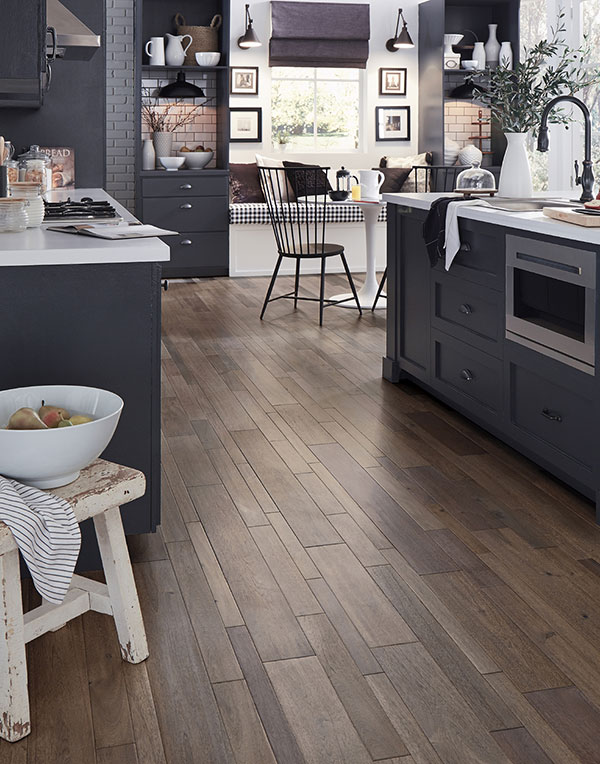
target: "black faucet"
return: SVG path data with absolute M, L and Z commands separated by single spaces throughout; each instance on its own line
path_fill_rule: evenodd
M 576 97 L 568 95 L 556 97 L 548 102 L 543 112 L 541 122 L 538 138 L 537 150 L 543 152 L 548 151 L 549 143 L 547 121 L 549 113 L 558 102 L 566 101 L 575 104 L 580 108 L 584 116 L 585 126 L 585 157 L 583 163 L 583 170 L 581 175 L 579 175 L 579 165 L 577 161 L 575 162 L 576 184 L 582 185 L 583 191 L 579 201 L 586 202 L 593 199 L 594 176 L 592 171 L 591 148 L 591 119 L 589 110 L 585 103 Z

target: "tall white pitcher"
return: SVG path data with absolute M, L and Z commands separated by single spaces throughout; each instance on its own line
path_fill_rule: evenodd
M 385 180 L 385 176 L 381 171 L 375 170 L 362 170 L 359 172 L 361 189 L 361 195 L 363 200 L 379 200 L 380 189 Z

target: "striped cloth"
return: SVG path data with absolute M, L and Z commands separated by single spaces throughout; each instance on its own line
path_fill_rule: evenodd
M 67 501 L 37 489 L 0 476 L 0 518 L 9 528 L 32 576 L 35 587 L 43 598 L 53 604 L 60 604 L 69 589 L 75 565 L 80 551 L 81 539 L 80 529 L 72 508 Z

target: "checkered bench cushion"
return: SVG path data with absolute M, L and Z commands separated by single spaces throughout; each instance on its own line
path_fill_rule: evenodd
M 229 204 L 229 224 L 266 225 L 270 223 L 267 203 L 246 203 L 242 204 Z M 327 223 L 357 223 L 364 220 L 361 206 L 348 201 L 348 203 L 327 203 L 325 207 L 325 218 Z M 314 222 L 315 211 L 318 207 L 319 218 L 321 222 L 323 206 L 311 204 L 302 205 L 280 203 L 278 207 L 280 213 L 287 221 L 296 222 L 296 218 L 300 216 L 300 222 L 305 222 L 308 216 L 308 222 Z M 387 221 L 386 206 L 384 204 L 378 217 L 378 223 Z

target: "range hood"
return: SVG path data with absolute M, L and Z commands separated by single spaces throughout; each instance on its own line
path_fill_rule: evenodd
M 48 27 L 56 30 L 56 57 L 73 60 L 89 60 L 101 46 L 101 37 L 95 34 L 82 22 L 59 0 L 46 0 L 47 20 Z M 52 54 L 51 46 L 47 53 Z

